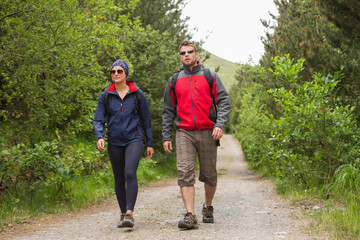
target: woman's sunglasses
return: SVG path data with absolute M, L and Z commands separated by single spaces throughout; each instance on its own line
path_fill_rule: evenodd
M 184 51 L 180 52 L 180 55 L 185 55 L 186 53 L 191 54 L 196 50 L 187 50 L 189 51 Z
M 117 72 L 119 74 L 121 74 L 125 71 L 123 70 L 120 69 L 116 70 L 111 70 L 110 72 L 111 74 L 115 74 Z

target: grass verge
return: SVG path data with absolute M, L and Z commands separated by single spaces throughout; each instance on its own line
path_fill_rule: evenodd
M 114 194 L 114 183 L 113 176 L 110 165 L 106 169 L 87 176 L 80 176 L 69 179 L 62 184 L 61 188 L 55 185 L 47 184 L 42 184 L 40 188 L 35 186 L 30 189 L 22 189 L 15 192 L 6 192 L 2 197 L 0 205 L 0 231 L 4 231 L 17 223 L 31 222 L 33 218 L 38 218 L 47 214 L 70 212 L 93 204 L 97 204 L 108 198 Z M 176 176 L 176 163 L 171 159 L 160 164 L 153 160 L 143 158 L 140 162 L 138 170 L 138 180 L 140 185 L 146 183 L 153 182 L 162 179 L 171 178 Z
M 339 194 L 339 189 L 336 187 L 336 195 L 331 187 L 329 192 L 317 189 L 303 189 L 299 186 L 295 186 L 295 184 L 289 184 L 289 182 L 274 180 L 275 185 L 278 193 L 293 204 L 302 208 L 309 219 L 313 221 L 308 230 L 309 234 L 313 233 L 320 236 L 326 235 L 330 236 L 330 239 L 339 240 L 345 239 L 350 240 L 356 240 L 360 239 L 360 203 L 358 200 L 359 196 L 352 196 L 349 194 L 345 194 L 345 188 L 343 188 L 341 197 Z M 329 198 L 324 197 L 327 192 L 329 193 Z

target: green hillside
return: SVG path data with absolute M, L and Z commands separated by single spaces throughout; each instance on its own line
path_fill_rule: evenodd
M 237 64 L 227 60 L 221 58 L 211 53 L 209 54 L 211 54 L 210 58 L 206 60 L 206 61 L 202 63 L 208 68 L 212 70 L 216 70 L 216 67 L 220 66 L 220 68 L 218 72 L 217 72 L 225 86 L 228 91 L 229 89 L 234 82 L 235 84 L 235 73 L 237 68 Z

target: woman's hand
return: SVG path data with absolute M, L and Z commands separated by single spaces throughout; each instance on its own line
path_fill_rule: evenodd
M 104 138 L 103 140 L 102 138 L 98 140 L 97 145 L 98 150 L 103 151 L 105 150 L 105 143 Z
M 154 151 L 153 147 L 147 147 L 147 159 L 151 159 L 154 153 Z

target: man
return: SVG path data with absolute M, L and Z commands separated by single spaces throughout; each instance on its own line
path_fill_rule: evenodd
M 216 168 L 217 154 L 217 142 L 223 135 L 224 129 L 230 113 L 230 105 L 229 96 L 218 75 L 214 72 L 210 71 L 213 84 L 211 89 L 210 84 L 205 76 L 204 66 L 197 61 L 198 53 L 194 44 L 187 40 L 183 40 L 179 47 L 180 59 L 183 64 L 179 73 L 175 84 L 170 78 L 164 93 L 164 103 L 162 119 L 162 123 L 163 147 L 166 152 L 171 153 L 172 149 L 172 141 L 171 137 L 173 124 L 174 121 L 177 127 L 176 136 L 176 148 L 178 180 L 186 212 L 184 219 L 179 221 L 178 227 L 182 229 L 191 229 L 198 228 L 198 222 L 194 211 L 195 189 L 195 169 L 196 155 L 198 155 L 200 169 L 199 180 L 204 182 L 205 196 L 205 202 L 202 209 L 203 219 L 204 223 L 214 223 L 212 202 L 215 194 L 217 182 L 217 172 Z M 213 101 L 217 106 L 217 113 Z

